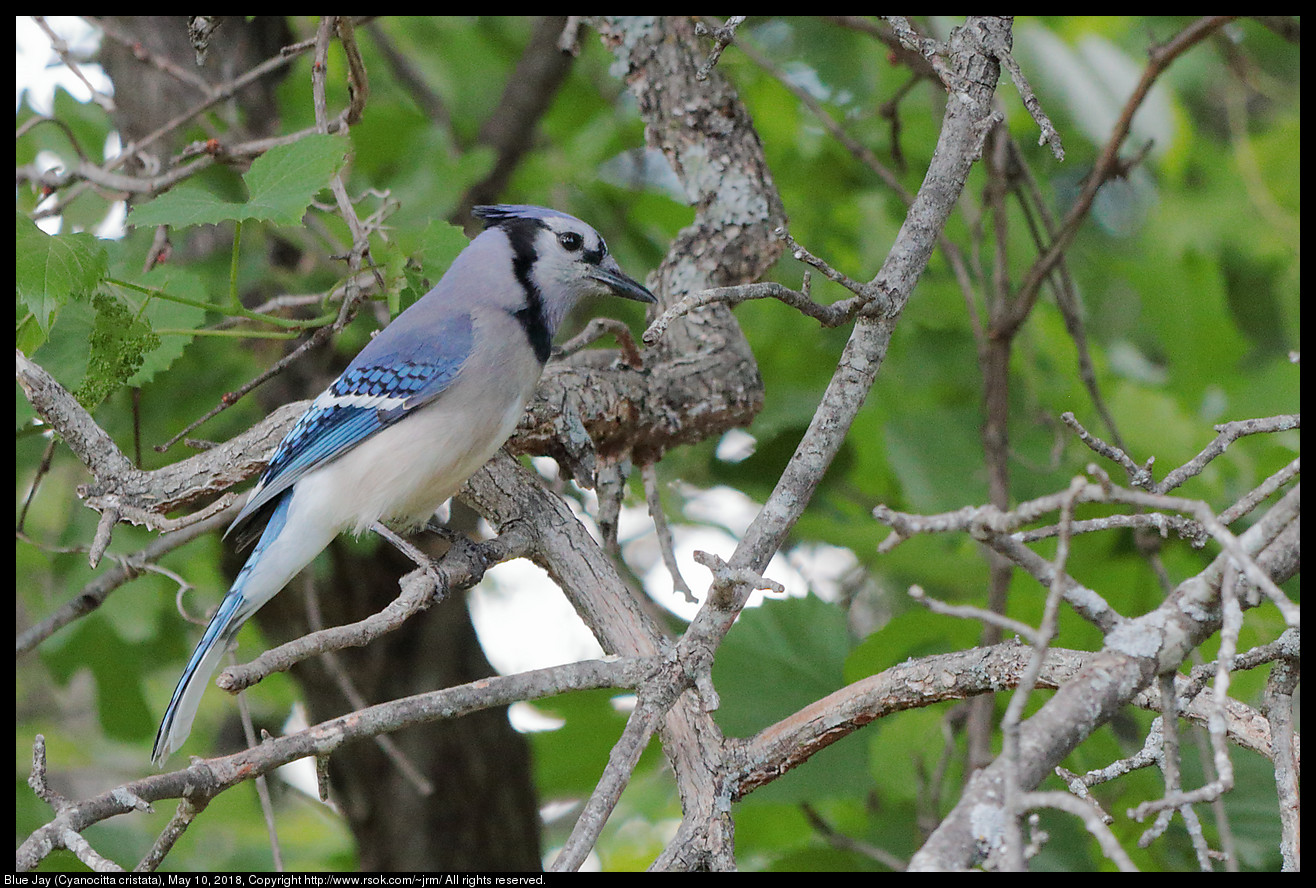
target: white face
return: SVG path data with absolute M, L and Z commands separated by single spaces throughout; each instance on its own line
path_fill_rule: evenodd
M 588 225 L 566 217 L 552 217 L 542 220 L 546 227 L 540 230 L 535 239 L 537 257 L 535 275 L 543 293 L 554 287 L 563 287 L 579 295 L 602 293 L 604 288 L 591 276 L 590 271 L 608 258 L 607 246 L 600 235 Z
M 639 284 L 624 274 L 614 259 L 609 255 L 605 241 L 593 228 L 578 220 L 566 217 L 555 216 L 542 219 L 545 227 L 540 229 L 535 239 L 537 259 L 532 274 L 541 292 L 567 295 L 567 299 L 554 299 L 546 307 L 551 329 L 556 329 L 574 301 L 585 296 L 614 295 L 645 302 L 654 301 L 652 295 Z

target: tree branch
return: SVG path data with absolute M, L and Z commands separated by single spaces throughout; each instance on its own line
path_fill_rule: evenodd
M 1171 668 L 1220 627 L 1219 587 L 1230 559 L 1222 554 L 1205 570 L 1180 584 L 1166 602 L 1150 613 L 1128 620 L 1107 637 L 1105 646 L 1032 717 L 1021 725 L 1018 780 L 1023 788 L 1032 790 L 1073 748 L 1136 696 L 1167 663 Z M 992 830 L 1002 816 L 1004 764 L 999 759 L 975 774 L 958 803 L 911 861 L 911 870 L 968 868 L 1000 852 L 1000 834 Z M 1277 583 L 1294 575 L 1299 565 L 1300 488 L 1294 488 L 1254 526 L 1238 538 L 1242 548 Z

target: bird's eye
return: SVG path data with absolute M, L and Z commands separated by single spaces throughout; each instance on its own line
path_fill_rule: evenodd
M 559 235 L 559 241 L 563 248 L 570 252 L 575 252 L 581 249 L 583 242 L 583 238 L 579 233 L 573 232 L 564 232 Z

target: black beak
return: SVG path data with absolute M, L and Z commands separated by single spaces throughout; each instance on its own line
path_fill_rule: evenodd
M 625 274 L 611 257 L 606 257 L 599 265 L 591 268 L 588 273 L 591 278 L 607 286 L 615 295 L 643 303 L 656 303 L 657 299 L 648 289 Z

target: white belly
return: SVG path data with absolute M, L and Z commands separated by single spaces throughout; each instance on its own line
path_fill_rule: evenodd
M 515 428 L 539 378 L 540 366 L 532 359 L 519 365 L 490 368 L 468 366 L 457 383 L 433 402 L 377 434 L 332 463 L 305 476 L 296 486 L 296 509 L 310 508 L 331 519 L 336 527 L 359 534 L 380 519 L 408 526 L 419 526 L 495 453 Z

